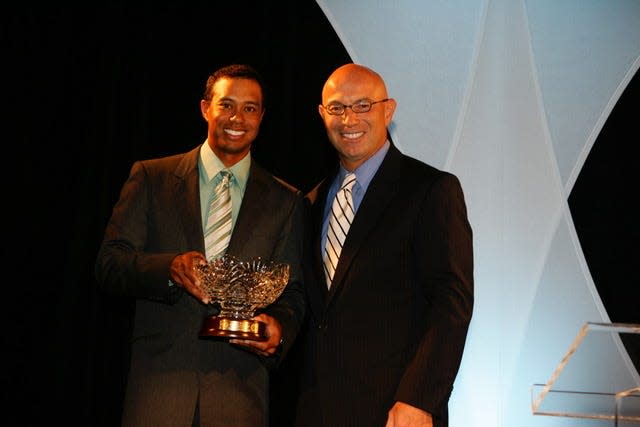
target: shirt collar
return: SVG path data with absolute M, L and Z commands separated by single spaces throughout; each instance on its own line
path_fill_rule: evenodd
M 354 171 L 356 175 L 357 182 L 356 185 L 360 186 L 365 190 L 367 189 L 369 184 L 385 157 L 391 144 L 387 139 L 381 148 Z M 347 172 L 341 165 L 339 175 L 339 180 L 341 183 Z
M 251 157 L 250 152 L 241 160 L 229 168 L 226 168 L 220 159 L 215 154 L 210 147 L 207 139 L 201 147 L 200 154 L 200 160 L 202 167 L 200 170 L 200 177 L 203 181 L 208 183 L 211 182 L 220 171 L 226 169 L 232 172 L 235 180 L 243 190 L 246 186 L 248 178 L 251 161 Z

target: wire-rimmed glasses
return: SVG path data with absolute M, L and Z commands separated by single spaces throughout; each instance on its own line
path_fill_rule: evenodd
M 339 103 L 332 103 L 326 106 L 322 105 L 322 107 L 328 114 L 333 115 L 340 116 L 344 114 L 347 108 L 349 108 L 355 113 L 364 113 L 370 111 L 371 107 L 375 104 L 384 102 L 389 101 L 389 97 L 381 100 L 375 101 L 365 100 L 360 100 L 350 105 L 346 105 Z

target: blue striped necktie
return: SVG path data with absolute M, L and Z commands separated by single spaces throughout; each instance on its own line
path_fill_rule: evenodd
M 209 208 L 205 230 L 205 248 L 207 260 L 211 260 L 222 256 L 225 252 L 230 240 L 232 228 L 232 208 L 229 185 L 233 174 L 228 171 L 224 170 L 219 172 L 220 180 L 213 193 Z

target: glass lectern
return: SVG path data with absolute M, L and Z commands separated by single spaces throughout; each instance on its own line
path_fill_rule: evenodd
M 581 329 L 559 364 L 545 384 L 533 384 L 531 391 L 532 411 L 534 415 L 541 415 L 589 419 L 597 419 L 611 422 L 604 424 L 617 427 L 640 426 L 640 376 L 621 339 L 621 334 L 635 334 L 624 339 L 640 339 L 640 324 L 612 323 L 599 323 L 587 322 Z

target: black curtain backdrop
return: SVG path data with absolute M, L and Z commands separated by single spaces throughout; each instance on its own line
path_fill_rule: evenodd
M 127 368 L 132 302 L 99 294 L 94 286 L 93 265 L 106 223 L 133 161 L 187 151 L 205 140 L 206 124 L 199 113 L 199 101 L 209 72 L 232 62 L 248 62 L 260 70 L 268 83 L 266 115 L 253 151 L 254 158 L 272 172 L 307 192 L 335 160 L 316 109 L 324 80 L 335 67 L 351 60 L 318 5 L 313 0 L 290 0 L 277 2 L 256 1 L 234 2 L 96 1 L 71 6 L 62 2 L 3 6 L 1 14 L 5 85 L 5 164 L 3 170 L 6 239 L 2 249 L 5 269 L 2 347 L 9 361 L 2 376 L 5 425 L 36 426 L 57 422 L 70 426 L 118 426 Z M 637 258 L 638 226 L 628 193 L 637 191 L 637 176 L 631 165 L 631 143 L 638 140 L 636 117 L 639 83 L 636 78 L 600 136 L 570 198 L 571 209 L 593 276 L 613 321 L 640 323 L 638 285 L 631 267 Z M 273 426 L 288 426 L 295 397 L 295 371 L 276 372 L 272 394 L 274 405 Z
M 5 200 L 11 208 L 11 220 L 7 223 L 11 244 L 4 247 L 4 261 L 21 276 L 12 284 L 5 312 L 7 333 L 3 334 L 4 347 L 13 357 L 4 377 L 5 425 L 41 426 L 57 421 L 70 426 L 118 426 L 128 363 L 128 343 L 133 305 L 129 301 L 97 294 L 92 267 L 111 210 L 134 160 L 185 152 L 205 141 L 206 126 L 198 106 L 208 74 L 221 66 L 237 62 L 250 63 L 260 70 L 268 85 L 266 97 L 267 112 L 252 156 L 270 171 L 307 192 L 335 160 L 317 111 L 322 84 L 334 68 L 351 60 L 315 1 L 292 0 L 275 2 L 259 1 L 228 2 L 210 1 L 112 1 L 80 2 L 73 6 L 58 2 L 4 6 L 2 36 L 7 45 L 5 63 L 9 118 L 4 125 L 10 130 L 5 161 Z M 293 395 L 287 387 L 296 383 L 277 374 L 274 384 L 274 425 L 285 425 L 290 416 L 286 411 Z

